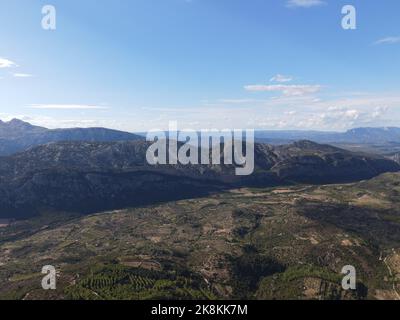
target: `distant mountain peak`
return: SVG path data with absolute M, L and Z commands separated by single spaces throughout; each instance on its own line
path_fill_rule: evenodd
M 8 122 L 5 123 L 9 125 L 10 126 L 19 126 L 30 127 L 34 127 L 33 125 L 29 123 L 19 119 L 15 118 L 14 118 Z
M 18 138 L 24 139 L 24 137 L 29 137 L 36 133 L 41 133 L 47 131 L 48 129 L 41 127 L 33 125 L 20 119 L 15 118 L 11 120 L 6 122 L 0 120 L 0 140 L 12 140 L 14 144 L 17 137 Z M 1 144 L 0 147 L 1 150 Z
M 15 118 L 11 119 L 13 120 L 7 121 L 2 121 L 0 118 L 0 125 L 10 127 L 36 127 L 28 122 Z

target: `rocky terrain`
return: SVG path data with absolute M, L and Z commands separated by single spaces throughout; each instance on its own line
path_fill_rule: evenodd
M 304 141 L 282 146 L 275 146 L 260 144 L 255 145 L 255 172 L 250 176 L 241 177 L 234 174 L 234 166 L 224 165 L 205 165 L 173 166 L 167 165 L 149 166 L 145 158 L 146 151 L 149 144 L 143 141 L 125 142 L 66 142 L 52 143 L 36 147 L 12 156 L 0 158 L 0 218 L 21 218 L 33 216 L 46 211 L 57 211 L 79 213 L 90 213 L 164 201 L 191 198 L 238 187 L 260 187 L 306 183 L 331 183 L 356 181 L 371 178 L 385 172 L 400 171 L 400 164 L 382 157 L 350 152 L 330 146 Z
M 312 185 L 266 188 L 239 188 L 206 197 L 100 213 L 81 217 L 62 214 L 49 214 L 24 221 L 17 221 L 0 230 L 0 299 L 166 299 L 170 298 L 189 299 L 243 298 L 250 299 L 400 299 L 400 174 L 388 173 L 367 181 L 357 183 L 316 186 Z M 58 273 L 57 291 L 45 291 L 41 289 L 41 267 L 48 264 L 55 265 Z M 346 265 L 353 265 L 357 271 L 357 291 L 344 291 L 341 286 L 341 268 Z
M 400 299 L 400 165 L 394 142 L 379 144 L 343 144 L 343 148 L 303 140 L 281 145 L 255 144 L 255 172 L 249 176 L 236 176 L 234 165 L 148 165 L 146 159 L 147 142 L 137 136 L 101 128 L 50 130 L 14 120 L 7 123 L 0 122 L 0 152 L 8 155 L 0 157 L 0 299 L 307 299 Z M 41 290 L 41 267 L 54 264 L 58 271 L 57 291 Z M 357 271 L 357 290 L 343 291 L 341 270 L 344 265 L 353 265 Z M 372 130 L 356 130 L 353 134 L 381 134 Z

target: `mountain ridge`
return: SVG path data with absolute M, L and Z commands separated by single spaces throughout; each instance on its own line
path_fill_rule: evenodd
M 82 213 L 89 213 L 184 198 L 203 196 L 218 191 L 241 187 L 263 187 L 303 183 L 313 183 L 320 184 L 358 181 L 371 178 L 382 173 L 400 171 L 400 164 L 382 157 L 351 152 L 327 145 L 321 145 L 308 141 L 302 141 L 282 146 L 274 146 L 262 144 L 255 144 L 255 171 L 253 175 L 245 177 L 235 176 L 234 171 L 235 167 L 231 165 L 165 165 L 152 166 L 147 164 L 145 155 L 149 143 L 142 141 L 126 141 L 124 142 L 59 142 L 38 146 L 8 157 L 0 157 L 0 217 L 9 218 L 35 215 L 41 210 L 68 211 Z
M 19 152 L 27 150 L 28 148 L 51 142 L 68 141 L 93 141 L 98 142 L 115 141 L 138 140 L 144 140 L 145 133 L 132 133 L 99 127 L 84 128 L 49 129 L 42 127 L 33 125 L 18 119 L 13 119 L 7 122 L 0 121 L 0 156 L 7 156 Z M 337 132 L 333 131 L 329 132 L 312 130 L 308 131 L 296 130 L 255 130 L 255 137 L 256 142 L 278 145 L 291 143 L 300 140 L 310 140 L 318 143 L 337 144 L 387 144 L 392 143 L 400 145 L 400 128 L 396 127 L 361 127 L 359 128 L 350 129 L 345 132 Z
M 291 130 L 276 131 L 272 130 L 256 130 L 256 138 L 259 142 L 284 143 L 290 142 L 301 139 L 311 140 L 320 143 L 361 143 L 365 144 L 384 143 L 400 143 L 400 128 L 396 127 L 361 127 L 350 129 L 344 132 L 326 131 L 313 131 Z
M 87 128 L 46 129 L 48 128 L 31 125 L 30 123 L 17 119 L 13 119 L 7 123 L 0 120 L 0 156 L 6 156 L 29 149 L 29 148 L 44 144 L 51 142 L 68 141 L 99 141 L 103 142 L 110 141 L 140 140 L 144 138 L 131 133 L 99 127 Z

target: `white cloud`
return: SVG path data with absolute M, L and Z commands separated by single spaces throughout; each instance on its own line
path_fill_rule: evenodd
M 270 79 L 270 82 L 289 82 L 293 80 L 293 77 L 289 76 L 287 76 L 280 74 L 278 74 L 276 75 Z
M 224 104 L 241 104 L 257 102 L 257 100 L 251 99 L 221 99 L 217 101 Z
M 20 78 L 28 78 L 33 77 L 33 75 L 24 73 L 15 73 L 14 72 L 13 77 Z
M 398 37 L 387 37 L 379 40 L 374 43 L 375 45 L 386 44 L 393 44 L 400 43 L 400 36 Z
M 362 93 L 336 92 L 329 95 L 324 93 L 316 100 L 315 95 L 291 96 L 279 95 L 275 97 L 266 97 L 262 99 L 255 99 L 250 103 L 245 103 L 233 105 L 229 103 L 222 103 L 217 99 L 213 105 L 205 105 L 201 102 L 197 105 L 193 105 L 186 108 L 175 106 L 147 106 L 131 112 L 113 112 L 113 117 L 109 118 L 109 113 L 101 112 L 90 112 L 90 116 L 78 110 L 67 115 L 63 112 L 55 112 L 50 115 L 47 110 L 35 110 L 30 114 L 31 109 L 25 109 L 26 114 L 22 117 L 19 113 L 5 114 L 0 110 L 0 119 L 7 119 L 18 118 L 39 125 L 51 128 L 84 127 L 105 127 L 134 132 L 143 132 L 153 128 L 168 129 L 168 121 L 172 119 L 178 121 L 178 125 L 182 128 L 190 128 L 194 130 L 236 128 L 298 130 L 345 130 L 358 127 L 379 127 L 400 126 L 400 94 L 387 92 L 373 93 Z M 243 101 L 247 97 L 240 97 Z
M 314 120 L 319 121 L 320 125 L 324 127 L 330 126 L 334 129 L 347 129 L 357 127 L 370 126 L 374 126 L 374 122 L 377 121 L 382 120 L 384 115 L 388 112 L 389 108 L 383 108 L 377 107 L 372 109 L 368 108 L 359 107 L 357 108 L 334 108 L 313 116 Z
M 34 109 L 44 109 L 51 110 L 49 109 L 56 110 L 101 110 L 108 109 L 108 107 L 102 106 L 92 105 L 88 105 L 68 104 L 33 104 L 35 105 L 30 105 L 27 107 Z
M 327 3 L 321 0 L 289 0 L 287 3 L 287 7 L 293 8 L 294 7 L 301 7 L 306 8 L 324 5 Z
M 17 64 L 14 62 L 10 60 L 3 58 L 0 57 L 0 68 L 4 68 L 17 67 Z
M 258 92 L 280 92 L 286 96 L 299 96 L 316 93 L 321 90 L 322 86 L 318 85 L 249 85 L 244 87 L 247 91 Z
M 375 119 L 378 118 L 382 117 L 384 115 L 388 112 L 390 108 L 388 106 L 384 106 L 382 107 L 375 107 L 375 109 L 371 116 Z
M 399 126 L 400 120 L 400 95 L 391 93 L 345 93 L 327 95 L 325 94 L 317 99 L 314 94 L 298 96 L 279 96 L 256 100 L 250 104 L 237 104 L 233 113 L 231 104 L 218 104 L 218 100 L 213 106 L 202 106 L 200 115 L 195 109 L 185 110 L 184 118 L 191 119 L 196 118 L 200 123 L 199 128 L 218 128 L 222 129 L 227 127 L 240 128 L 298 130 L 321 130 L 328 131 L 333 130 L 340 131 L 358 127 L 372 127 Z M 170 112 L 170 116 L 174 117 L 175 112 Z M 212 120 L 208 115 L 213 114 Z

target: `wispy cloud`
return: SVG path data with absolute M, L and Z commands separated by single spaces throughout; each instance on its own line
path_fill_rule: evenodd
M 293 77 L 292 76 L 288 76 L 280 74 L 278 74 L 276 75 L 270 79 L 270 82 L 278 82 L 282 83 L 285 82 L 289 82 L 293 80 Z
M 226 104 L 239 104 L 252 103 L 256 101 L 257 100 L 251 99 L 219 99 L 218 102 Z
M 289 0 L 287 3 L 287 7 L 292 8 L 298 7 L 307 8 L 324 5 L 326 4 L 326 2 L 321 0 Z
M 383 38 L 379 40 L 374 43 L 375 45 L 388 44 L 393 44 L 400 43 L 400 36 L 396 37 L 389 37 Z
M 104 110 L 109 108 L 104 106 L 90 105 L 69 104 L 35 104 L 33 105 L 29 105 L 28 107 L 33 109 L 62 110 Z
M 18 78 L 29 78 L 34 76 L 32 74 L 20 73 L 15 73 L 14 72 L 13 77 Z
M 101 112 L 94 113 L 89 117 L 82 116 L 80 112 L 72 112 L 66 119 L 64 113 L 55 112 L 51 117 L 45 113 L 23 114 L 4 114 L 0 109 L 0 119 L 7 121 L 16 118 L 38 125 L 53 128 L 82 127 L 105 127 L 134 132 L 142 132 L 153 128 L 168 129 L 168 120 L 176 119 L 179 125 L 197 130 L 208 128 L 224 129 L 229 128 L 277 129 L 290 130 L 345 130 L 357 127 L 398 126 L 400 115 L 400 95 L 396 93 L 384 92 L 386 93 L 357 93 L 353 95 L 349 93 L 344 93 L 329 95 L 316 99 L 313 95 L 295 96 L 284 96 L 256 100 L 252 103 L 236 105 L 233 113 L 231 104 L 224 104 L 216 100 L 216 105 L 210 106 L 199 105 L 188 108 L 183 113 L 181 107 L 142 107 L 138 113 L 127 113 L 111 118 Z
M 249 85 L 245 86 L 246 91 L 259 92 L 280 92 L 286 96 L 299 96 L 316 93 L 320 91 L 322 87 L 321 85 Z
M 1 58 L 0 56 L 0 68 L 4 68 L 17 67 L 18 65 L 14 62 L 8 59 L 4 58 Z
M 250 128 L 261 129 L 329 130 L 345 130 L 356 127 L 373 126 L 396 126 L 399 118 L 400 112 L 397 107 L 400 102 L 400 96 L 396 94 L 384 93 L 386 94 L 370 94 L 350 96 L 346 98 L 332 98 L 326 95 L 325 98 L 317 99 L 312 95 L 296 96 L 284 96 L 268 99 L 247 105 L 240 105 L 235 108 L 235 112 L 231 112 L 231 105 L 222 105 L 218 107 L 209 107 L 208 111 L 213 114 L 215 121 L 209 127 L 222 127 L 218 123 L 224 118 L 224 126 L 227 122 L 233 127 L 241 127 L 245 126 Z M 203 124 L 201 116 L 199 114 L 199 121 Z

